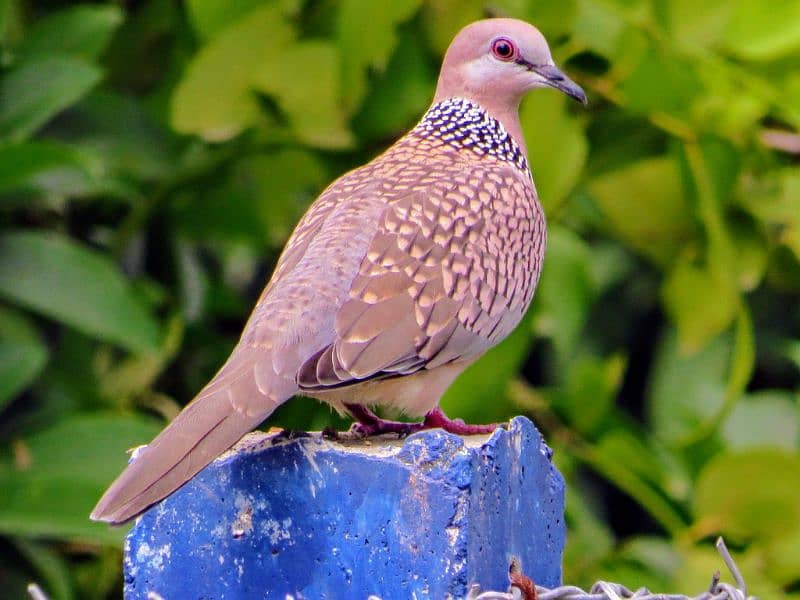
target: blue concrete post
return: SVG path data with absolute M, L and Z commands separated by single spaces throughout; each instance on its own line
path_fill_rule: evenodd
M 510 555 L 520 557 L 524 571 L 540 585 L 559 585 L 565 533 L 563 520 L 564 480 L 550 461 L 550 452 L 530 420 L 519 417 L 512 420 L 509 430 L 499 430 L 490 436 L 459 437 L 439 430 L 416 433 L 405 440 L 327 441 L 316 437 L 272 444 L 265 434 L 251 434 L 234 450 L 214 462 L 178 492 L 146 513 L 129 533 L 125 550 L 125 596 L 130 600 L 192 598 L 222 599 L 245 598 L 367 599 L 370 594 L 389 600 L 396 598 L 464 598 L 472 582 L 484 589 L 506 590 Z

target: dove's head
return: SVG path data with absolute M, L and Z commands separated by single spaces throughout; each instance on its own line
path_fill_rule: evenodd
M 463 97 L 478 103 L 508 126 L 507 120 L 515 119 L 520 100 L 530 90 L 541 87 L 552 87 L 585 104 L 586 96 L 581 87 L 567 77 L 554 63 L 546 40 L 534 26 L 516 19 L 494 18 L 475 22 L 463 28 L 452 41 L 444 57 L 434 102 L 453 97 Z
M 443 62 L 436 96 L 438 100 L 456 96 L 469 98 L 481 103 L 487 99 L 516 105 L 527 91 L 540 87 L 553 87 L 583 103 L 587 103 L 584 91 L 555 66 L 546 40 L 534 26 L 516 19 L 496 18 L 475 22 L 463 28 L 456 36 L 447 51 Z

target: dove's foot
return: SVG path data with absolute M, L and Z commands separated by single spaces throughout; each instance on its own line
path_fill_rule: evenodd
M 381 419 L 365 406 L 356 404 L 344 405 L 357 422 L 350 428 L 348 434 L 354 437 L 367 437 L 387 433 L 394 433 L 403 437 L 422 430 L 438 428 L 457 435 L 470 435 L 491 433 L 498 428 L 499 424 L 477 425 L 466 424 L 460 419 L 450 420 L 439 407 L 428 412 L 422 422 L 410 423 Z
M 387 420 L 380 418 L 365 406 L 357 404 L 345 404 L 346 408 L 357 422 L 352 425 L 347 435 L 359 438 L 368 437 L 388 433 L 394 433 L 402 437 L 423 429 L 424 423 L 411 423 Z
M 463 420 L 459 419 L 452 420 L 448 418 L 439 406 L 427 413 L 422 424 L 422 429 L 426 429 L 441 428 L 446 431 L 458 435 L 471 435 L 491 433 L 501 425 L 497 424 L 477 425 L 465 424 Z

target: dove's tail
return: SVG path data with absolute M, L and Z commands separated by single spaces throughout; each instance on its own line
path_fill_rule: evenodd
M 245 350 L 234 353 L 217 375 L 179 415 L 147 446 L 146 445 L 104 494 L 91 514 L 93 520 L 119 524 L 126 522 L 175 491 L 218 456 L 237 442 L 240 438 L 267 418 L 274 410 L 294 393 L 293 382 L 278 377 L 272 369 L 271 360 L 262 354 L 256 361 L 252 353 Z

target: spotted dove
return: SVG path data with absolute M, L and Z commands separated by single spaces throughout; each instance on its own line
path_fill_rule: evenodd
M 584 91 L 555 66 L 545 39 L 535 27 L 513 19 L 488 19 L 464 27 L 446 52 L 433 103 L 416 127 L 371 162 L 342 176 L 322 192 L 297 225 L 230 358 L 194 400 L 132 462 L 100 500 L 91 518 L 122 524 L 168 496 L 295 394 L 312 396 L 356 418 L 355 432 L 364 435 L 390 431 L 402 433 L 438 426 L 458 434 L 487 432 L 495 428 L 449 420 L 437 405 L 446 388 L 471 363 L 513 331 L 531 301 L 541 270 L 546 238 L 545 219 L 529 169 L 518 113 L 519 100 L 532 88 L 550 86 L 586 103 Z M 380 420 L 368 407 L 381 405 L 426 419 L 419 424 Z

